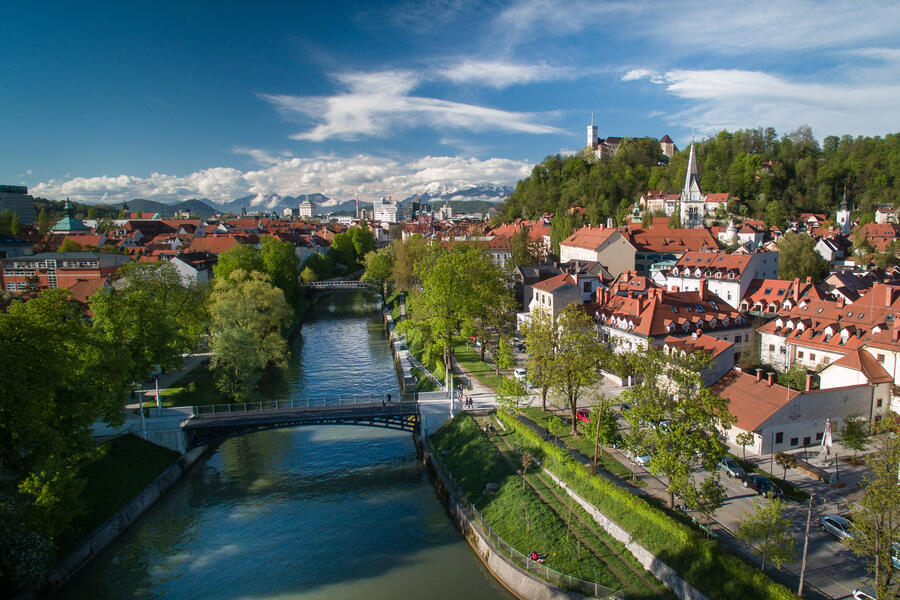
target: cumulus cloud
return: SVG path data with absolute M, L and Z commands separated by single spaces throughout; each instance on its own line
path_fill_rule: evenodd
M 900 89 L 900 84 L 887 80 L 809 82 L 792 80 L 782 76 L 758 71 L 720 70 L 673 70 L 663 74 L 659 81 L 669 93 L 688 102 L 688 107 L 670 115 L 669 120 L 674 124 L 697 127 L 701 131 L 709 133 L 725 128 L 730 129 L 771 125 L 782 131 L 793 130 L 799 123 L 807 123 L 820 135 L 850 133 L 868 135 L 884 134 L 885 123 L 896 123 L 900 118 L 900 109 L 896 102 Z
M 536 122 L 537 114 L 509 111 L 409 94 L 420 82 L 419 75 L 408 71 L 384 71 L 382 72 L 340 75 L 337 80 L 347 90 L 331 96 L 260 95 L 263 99 L 273 105 L 285 118 L 303 123 L 318 123 L 311 129 L 292 135 L 293 139 L 321 142 L 329 139 L 356 140 L 369 136 L 388 136 L 400 129 L 416 126 L 438 126 L 442 128 L 457 128 L 473 131 L 495 130 L 535 134 L 560 133 L 559 129 Z
M 444 78 L 455 83 L 475 83 L 499 89 L 503 89 L 515 85 L 574 79 L 578 76 L 576 70 L 570 67 L 552 66 L 544 64 L 530 64 L 509 62 L 498 60 L 486 60 L 466 59 L 439 70 L 439 74 Z
M 362 199 L 390 195 L 401 198 L 418 193 L 462 189 L 477 185 L 512 185 L 530 173 L 532 164 L 503 158 L 478 159 L 465 157 L 429 156 L 406 162 L 369 155 L 347 157 L 325 156 L 306 158 L 275 156 L 267 152 L 253 149 L 239 149 L 242 154 L 261 157 L 262 166 L 258 169 L 243 171 L 228 167 L 216 167 L 181 176 L 154 173 L 144 178 L 125 175 L 114 177 L 81 177 L 43 182 L 31 187 L 33 195 L 57 199 L 68 197 L 79 201 L 115 203 L 138 198 L 169 202 L 193 198 L 207 198 L 216 202 L 228 202 L 243 196 L 256 195 L 255 203 L 264 203 L 270 195 L 291 196 L 320 192 L 336 200 L 346 200 L 358 194 Z

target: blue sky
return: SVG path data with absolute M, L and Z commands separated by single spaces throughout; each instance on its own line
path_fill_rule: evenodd
M 672 136 L 680 146 L 717 130 L 770 126 L 785 134 L 806 122 L 820 139 L 829 134 L 879 135 L 900 130 L 900 4 L 893 2 L 713 2 L 703 3 L 524 0 L 509 2 L 421 1 L 405 3 L 305 2 L 6 3 L 0 10 L 0 60 L 4 82 L 0 113 L 4 142 L 0 147 L 0 183 L 25 184 L 38 196 L 109 202 L 138 197 L 169 201 L 199 196 L 222 202 L 246 195 L 323 193 L 343 201 L 357 194 L 363 199 L 488 183 L 512 185 L 548 154 L 581 149 L 592 111 L 601 136 Z

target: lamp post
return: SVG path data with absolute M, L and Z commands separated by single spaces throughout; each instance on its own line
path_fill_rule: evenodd
M 159 390 L 158 376 L 156 376 L 155 379 L 156 398 L 157 410 L 157 416 L 160 417 L 161 415 L 161 402 Z

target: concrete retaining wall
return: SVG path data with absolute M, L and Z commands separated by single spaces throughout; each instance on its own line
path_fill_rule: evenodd
M 567 483 L 547 469 L 542 467 L 544 472 L 574 500 L 610 535 L 623 544 L 641 565 L 671 590 L 682 600 L 709 600 L 706 596 L 679 576 L 675 570 L 670 567 L 633 539 L 631 535 L 611 519 L 569 487 Z
M 518 598 L 532 600 L 574 600 L 586 598 L 579 594 L 565 591 L 522 570 L 513 562 L 500 553 L 464 508 L 442 477 L 439 469 L 434 466 L 430 455 L 417 440 L 425 465 L 431 476 L 436 489 L 448 512 L 470 545 L 495 578 Z
M 181 456 L 146 488 L 87 537 L 80 545 L 52 570 L 47 579 L 47 589 L 52 591 L 67 581 L 94 557 L 126 530 L 188 471 L 192 465 L 206 453 L 208 446 L 200 446 Z M 27 598 L 31 595 L 22 595 L 21 598 Z

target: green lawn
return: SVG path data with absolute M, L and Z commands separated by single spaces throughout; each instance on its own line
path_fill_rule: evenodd
M 64 553 L 78 544 L 83 538 L 135 497 L 178 458 L 179 453 L 146 441 L 135 435 L 130 434 L 117 437 L 99 446 L 95 457 L 81 468 L 81 474 L 87 481 L 81 496 L 85 510 L 78 518 L 74 519 L 70 527 L 59 539 L 60 550 Z
M 206 366 L 201 365 L 183 377 L 178 383 L 176 387 L 165 388 L 160 390 L 162 407 L 194 406 L 229 403 L 229 399 L 222 394 L 216 387 L 211 373 Z M 145 408 L 156 408 L 156 402 L 154 398 L 144 403 Z
M 592 460 L 595 452 L 593 439 L 583 423 L 579 423 L 579 436 L 572 436 L 569 430 L 558 438 L 571 448 L 577 450 Z M 604 451 L 601 446 L 601 451 L 598 457 L 598 467 L 622 479 L 627 480 L 633 485 L 640 487 L 644 485 L 642 481 L 638 480 L 631 481 L 632 473 L 629 469 Z M 524 415 L 541 427 L 547 427 L 548 420 L 555 413 L 549 412 L 543 412 L 540 407 L 529 407 L 521 411 Z
M 457 362 L 484 386 L 489 388 L 495 393 L 502 379 L 503 375 L 497 375 L 493 366 L 480 360 L 480 350 L 474 347 L 467 347 L 465 341 L 459 340 L 454 344 L 453 349 Z

